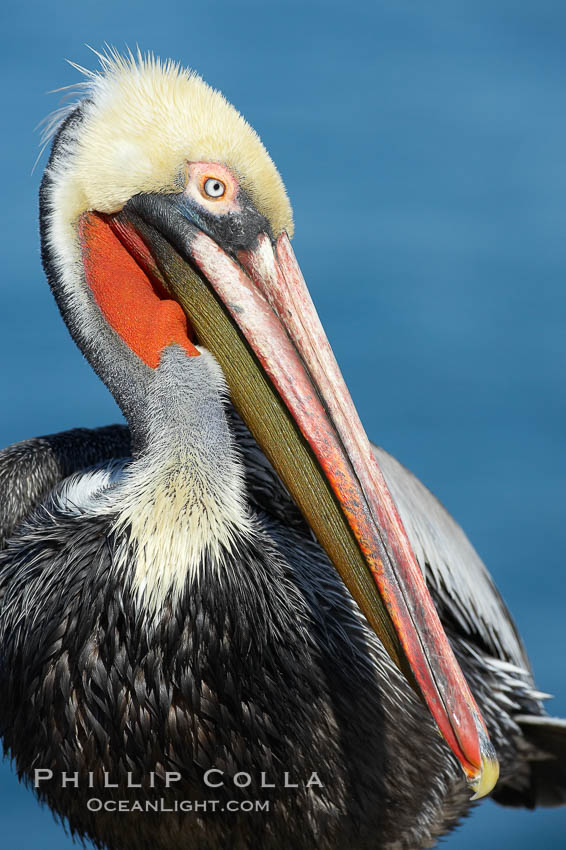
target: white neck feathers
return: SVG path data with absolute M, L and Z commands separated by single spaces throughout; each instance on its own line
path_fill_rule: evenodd
M 223 570 L 226 553 L 232 552 L 236 540 L 253 535 L 254 525 L 248 514 L 242 463 L 238 456 L 224 411 L 227 394 L 222 373 L 212 355 L 202 348 L 200 356 L 190 358 L 179 346 L 171 346 L 164 351 L 146 400 L 145 421 L 140 424 L 144 442 L 138 456 L 116 477 L 91 473 L 91 487 L 85 486 L 84 476 L 68 484 L 61 498 L 66 510 L 92 514 L 115 514 L 115 531 L 129 534 L 130 547 L 124 547 L 123 563 L 117 564 L 118 569 L 131 572 L 132 586 L 140 604 L 150 613 L 157 615 L 167 601 L 176 602 L 190 582 L 197 582 L 204 568 Z

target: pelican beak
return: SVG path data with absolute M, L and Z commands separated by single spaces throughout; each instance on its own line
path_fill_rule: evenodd
M 293 497 L 356 602 L 392 658 L 427 705 L 443 737 L 461 765 L 476 798 L 490 792 L 498 778 L 498 763 L 483 721 L 447 639 L 396 508 L 325 335 L 285 232 L 275 242 L 266 230 L 260 230 L 236 246 L 207 234 L 200 223 L 167 196 L 136 196 L 111 223 L 114 230 L 148 276 L 158 280 L 182 307 L 199 341 L 214 354 L 225 374 L 233 403 Z

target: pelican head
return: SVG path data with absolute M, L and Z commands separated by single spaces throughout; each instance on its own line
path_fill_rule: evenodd
M 257 134 L 228 102 L 193 73 L 152 58 L 103 56 L 100 72 L 87 74 L 85 97 L 64 118 L 58 129 L 41 190 L 41 223 L 43 259 L 53 291 L 73 337 L 116 398 L 130 424 L 135 452 L 160 434 L 144 426 L 149 388 L 157 378 L 171 388 L 173 373 L 185 363 L 204 362 L 212 354 L 225 379 L 232 402 L 284 482 L 360 608 L 392 658 L 424 700 L 478 797 L 490 791 L 497 777 L 497 763 L 482 720 L 442 628 L 391 497 L 331 351 L 291 247 L 292 211 L 282 180 Z M 178 405 L 179 388 L 167 397 L 171 409 Z

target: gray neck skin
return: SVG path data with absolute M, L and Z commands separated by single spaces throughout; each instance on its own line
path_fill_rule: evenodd
M 204 348 L 199 356 L 189 356 L 178 344 L 172 344 L 163 350 L 159 365 L 149 376 L 145 398 L 135 408 L 137 419 L 136 424 L 140 449 L 145 454 L 159 454 L 163 464 L 199 473 L 201 477 L 209 478 L 209 485 L 222 481 L 227 486 L 237 460 L 225 411 L 227 392 L 222 373 L 213 356 Z

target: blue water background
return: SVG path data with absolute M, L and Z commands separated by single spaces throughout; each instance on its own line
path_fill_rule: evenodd
M 369 435 L 397 456 L 431 487 L 464 527 L 497 580 L 528 646 L 540 688 L 556 695 L 549 709 L 566 717 L 565 487 L 566 153 L 566 5 L 562 2 L 517 3 L 501 0 L 365 3 L 307 2 L 101 1 L 3 2 L 0 25 L 3 128 L 0 135 L 2 196 L 2 285 L 0 315 L 0 445 L 76 426 L 102 425 L 120 419 L 115 403 L 71 342 L 48 291 L 40 265 L 37 226 L 37 189 L 45 157 L 31 177 L 39 141 L 33 127 L 62 97 L 44 92 L 80 79 L 64 58 L 92 67 L 96 60 L 84 45 L 140 46 L 191 65 L 235 103 L 260 133 L 286 181 L 296 216 L 295 250 Z M 506 811 L 487 801 L 444 843 L 447 848 L 545 849 L 566 847 L 566 811 Z M 62 850 L 72 843 L 5 765 L 0 772 L 0 847 L 9 850 Z

